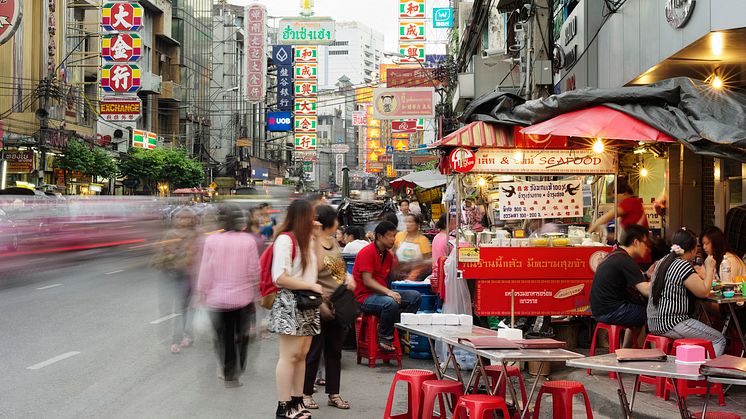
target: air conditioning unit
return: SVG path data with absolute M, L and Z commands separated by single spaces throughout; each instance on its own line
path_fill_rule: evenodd
M 164 54 L 161 54 L 160 57 L 160 62 L 166 62 L 168 58 L 168 56 Z

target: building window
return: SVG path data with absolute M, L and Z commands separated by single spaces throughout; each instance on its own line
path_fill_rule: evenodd
M 348 50 L 339 50 L 337 51 L 328 51 L 328 55 L 331 56 L 344 55 L 348 55 Z
M 349 41 L 335 41 L 330 44 L 331 47 L 338 46 L 347 46 L 349 45 Z

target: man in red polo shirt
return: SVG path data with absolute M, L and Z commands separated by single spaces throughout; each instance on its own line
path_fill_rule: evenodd
M 404 290 L 397 292 L 390 290 L 387 285 L 387 279 L 392 268 L 397 263 L 394 256 L 390 251 L 394 244 L 397 231 L 396 226 L 390 222 L 384 220 L 375 229 L 375 241 L 362 249 L 357 255 L 353 269 L 353 276 L 356 282 L 355 295 L 357 300 L 361 305 L 361 311 L 380 316 L 378 332 L 378 343 L 381 350 L 389 352 L 395 350 L 393 346 L 394 324 L 400 321 L 401 312 L 416 313 L 419 308 L 421 298 L 419 292 L 411 290 Z

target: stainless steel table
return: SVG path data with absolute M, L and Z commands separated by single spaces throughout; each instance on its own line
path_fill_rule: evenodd
M 726 377 L 706 376 L 707 382 L 707 390 L 702 414 L 702 418 L 706 418 L 705 417 L 707 410 L 710 397 L 711 384 L 720 384 L 732 386 L 733 385 L 746 386 L 746 379 L 730 378 Z
M 702 380 L 706 378 L 699 373 L 700 364 L 676 364 L 674 356 L 668 356 L 667 361 L 652 361 L 618 362 L 615 353 L 597 356 L 567 361 L 566 365 L 577 368 L 599 370 L 611 372 L 616 372 L 617 382 L 619 387 L 617 391 L 622 409 L 624 418 L 630 418 L 634 404 L 635 392 L 640 375 L 652 376 L 675 379 L 692 380 Z M 632 403 L 628 403 L 621 373 L 627 373 L 636 375 L 633 391 Z M 690 415 L 686 404 L 686 400 L 679 397 L 678 388 L 674 385 L 679 411 L 682 418 L 689 419 Z
M 728 309 L 728 312 L 725 317 L 724 321 L 724 325 L 721 333 L 726 336 L 727 330 L 732 321 L 737 333 L 742 345 L 742 351 L 740 356 L 743 357 L 746 352 L 746 336 L 739 323 L 735 308 L 737 304 L 746 302 L 746 297 L 740 296 L 741 295 L 728 298 L 711 294 L 712 295 L 704 299 L 704 301 L 715 303 L 719 305 L 726 305 Z

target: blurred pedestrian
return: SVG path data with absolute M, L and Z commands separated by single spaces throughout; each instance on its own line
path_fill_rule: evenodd
M 396 234 L 394 247 L 392 250 L 400 263 L 416 263 L 431 259 L 432 248 L 429 239 L 420 231 L 422 222 L 420 216 L 410 213 L 405 218 L 405 230 L 401 231 Z M 421 280 L 430 275 L 432 269 L 426 265 L 425 266 L 413 267 L 407 276 L 407 280 Z
M 261 216 L 260 221 L 260 225 L 261 233 L 267 240 L 271 239 L 274 235 L 277 222 L 275 218 L 271 216 L 272 210 L 270 204 L 265 202 L 259 205 L 260 214 Z
M 234 205 L 222 205 L 218 211 L 218 218 L 222 226 L 222 233 L 210 235 L 205 241 L 199 274 L 198 289 L 203 296 L 204 302 L 211 312 L 211 319 L 216 333 L 215 346 L 221 364 L 225 387 L 229 388 L 242 386 L 238 378 L 245 369 L 249 338 L 248 327 L 251 316 L 254 312 L 254 301 L 258 298 L 259 256 L 254 239 L 244 231 L 245 219 L 241 210 Z
M 307 354 L 313 337 L 321 332 L 319 308 L 311 309 L 298 309 L 295 291 L 310 291 L 321 294 L 323 290 L 318 282 L 318 268 L 315 247 L 315 236 L 320 235 L 320 224 L 314 220 L 315 214 L 312 206 L 307 200 L 297 200 L 290 203 L 284 223 L 280 226 L 274 242 L 271 275 L 278 289 L 270 315 L 269 331 L 279 335 L 279 358 L 276 368 L 276 386 L 278 401 L 276 418 L 291 418 L 310 417 L 310 413 L 303 404 L 303 389 Z
M 170 349 L 171 353 L 176 354 L 180 352 L 181 348 L 190 346 L 193 341 L 191 330 L 192 313 L 190 308 L 193 288 L 193 279 L 198 251 L 197 214 L 191 209 L 186 207 L 177 211 L 173 218 L 172 225 L 160 243 L 151 264 L 163 273 L 161 303 L 161 315 L 175 314 L 171 345 Z
M 399 212 L 396 213 L 397 219 L 397 231 L 403 231 L 405 228 L 406 216 L 410 214 L 410 201 L 406 199 L 399 200 Z
M 316 254 L 319 271 L 318 276 L 318 282 L 323 290 L 323 303 L 320 310 L 321 318 L 321 333 L 313 337 L 311 345 L 305 361 L 306 365 L 304 388 L 304 405 L 310 409 L 319 409 L 318 405 L 312 396 L 319 363 L 323 356 L 325 368 L 325 387 L 328 398 L 327 405 L 342 409 L 350 409 L 349 403 L 341 398 L 340 394 L 341 358 L 342 344 L 348 329 L 336 321 L 333 305 L 330 298 L 341 286 L 353 291 L 355 287 L 354 281 L 346 270 L 346 265 L 334 236 L 337 229 L 338 223 L 334 209 L 327 205 L 318 205 L 316 209 L 317 220 L 321 225 L 321 233 L 316 242 Z

